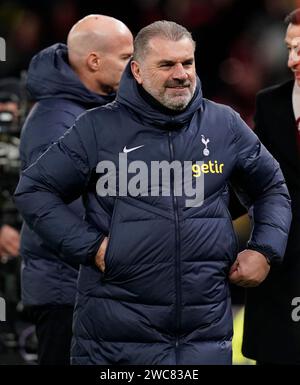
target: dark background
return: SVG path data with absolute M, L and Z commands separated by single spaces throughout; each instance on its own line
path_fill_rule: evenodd
M 0 77 L 19 75 L 21 70 L 27 69 L 31 57 L 41 49 L 56 42 L 65 42 L 67 34 L 73 24 L 82 17 L 91 13 L 107 14 L 120 19 L 136 34 L 139 29 L 156 20 L 163 19 L 172 20 L 182 24 L 191 31 L 197 43 L 196 60 L 198 73 L 201 79 L 205 97 L 229 104 L 238 111 L 251 127 L 254 104 L 254 96 L 259 89 L 273 83 L 285 79 L 288 75 L 286 68 L 287 53 L 283 41 L 285 29 L 283 22 L 284 16 L 299 5 L 300 0 L 152 0 L 128 0 L 124 1 L 110 0 L 87 1 L 65 0 L 44 2 L 36 0 L 10 1 L 2 0 L 0 7 L 0 36 L 5 38 L 7 46 L 7 62 L 0 62 Z

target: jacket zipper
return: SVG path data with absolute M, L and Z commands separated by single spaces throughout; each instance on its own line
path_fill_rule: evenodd
M 171 189 L 173 206 L 175 221 L 175 276 L 176 298 L 176 321 L 175 344 L 175 349 L 176 365 L 179 361 L 179 335 L 181 327 L 181 287 L 180 264 L 180 238 L 179 225 L 178 200 L 174 193 L 174 172 L 171 175 Z M 168 134 L 169 149 L 170 153 L 171 163 L 174 159 L 174 149 L 172 139 L 172 134 L 170 131 Z

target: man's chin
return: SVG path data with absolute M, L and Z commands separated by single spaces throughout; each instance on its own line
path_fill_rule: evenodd
M 165 100 L 164 105 L 166 107 L 173 110 L 177 110 L 179 111 L 185 109 L 189 103 L 191 99 L 191 98 L 174 97 L 171 99 Z

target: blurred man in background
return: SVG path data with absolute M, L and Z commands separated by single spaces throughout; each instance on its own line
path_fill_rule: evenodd
M 3 185 L 4 183 L 4 179 L 7 179 L 6 171 L 10 168 L 10 163 L 11 155 L 9 151 L 11 150 L 11 143 L 5 139 L 11 139 L 12 136 L 19 134 L 20 126 L 20 112 L 21 90 L 20 80 L 16 78 L 6 78 L 0 80 L 0 125 L 1 151 L 0 155 L 1 179 L 1 190 L 2 194 L 5 189 Z M 19 243 L 20 243 L 18 231 L 10 225 L 5 223 L 5 219 L 3 211 L 0 214 L 0 258 L 3 259 L 7 257 L 18 256 L 19 252 Z M 15 161 L 18 161 L 18 156 L 15 156 Z M 5 198 L 2 196 L 1 202 Z M 4 206 L 1 204 L 0 208 Z
M 20 129 L 24 116 L 25 96 L 23 92 L 22 81 L 18 78 L 4 78 L 0 80 L 0 296 L 5 298 L 6 302 L 6 311 L 7 315 L 5 323 L 1 323 L 0 336 L 0 344 L 3 350 L 17 347 L 18 343 L 18 334 L 16 328 L 16 324 L 18 319 L 17 306 L 20 300 L 19 259 L 20 238 L 19 231 L 21 227 L 21 219 L 12 201 L 11 196 L 18 182 L 20 165 L 19 156 L 19 139 Z
M 267 278 L 258 288 L 252 288 L 247 291 L 244 326 L 243 354 L 247 357 L 257 360 L 258 364 L 300 364 L 300 326 L 299 319 L 300 287 L 300 151 L 300 21 L 300 9 L 297 9 L 286 17 L 287 28 L 285 40 L 289 52 L 288 67 L 293 71 L 294 79 L 287 82 L 261 91 L 257 96 L 255 122 L 255 131 L 262 142 L 279 162 L 285 178 L 292 200 L 292 211 L 293 217 L 286 252 L 281 266 L 273 265 Z
M 32 98 L 37 101 L 26 121 L 22 131 L 20 148 L 21 168 L 25 169 L 32 163 L 73 124 L 78 115 L 89 108 L 104 105 L 113 100 L 123 71 L 133 52 L 133 40 L 130 30 L 119 20 L 101 15 L 89 15 L 75 24 L 68 35 L 67 44 L 56 44 L 38 53 L 32 60 L 29 68 L 27 85 Z M 22 299 L 28 309 L 28 313 L 35 324 L 39 344 L 38 349 L 38 363 L 43 364 L 69 364 L 70 356 L 70 344 L 72 333 L 72 320 L 79 263 L 76 259 L 68 258 L 52 249 L 52 245 L 46 242 L 24 224 L 22 231 L 21 248 L 21 255 L 23 259 L 22 276 Z M 79 199 L 69 206 L 74 216 L 82 218 L 84 214 L 83 205 Z M 64 168 L 63 164 L 57 166 Z

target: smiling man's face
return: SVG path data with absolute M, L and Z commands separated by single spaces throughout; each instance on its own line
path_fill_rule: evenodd
M 167 40 L 166 38 L 154 37 L 149 41 L 144 58 L 139 62 L 133 61 L 131 66 L 133 74 L 138 83 L 142 85 L 144 89 L 163 105 L 170 109 L 179 111 L 184 109 L 190 102 L 194 94 L 196 86 L 196 76 L 194 54 L 194 44 L 189 38 L 185 37 L 177 41 Z
M 293 71 L 295 79 L 300 87 L 300 25 L 289 24 L 286 34 L 285 41 L 287 45 L 289 52 L 288 67 Z

